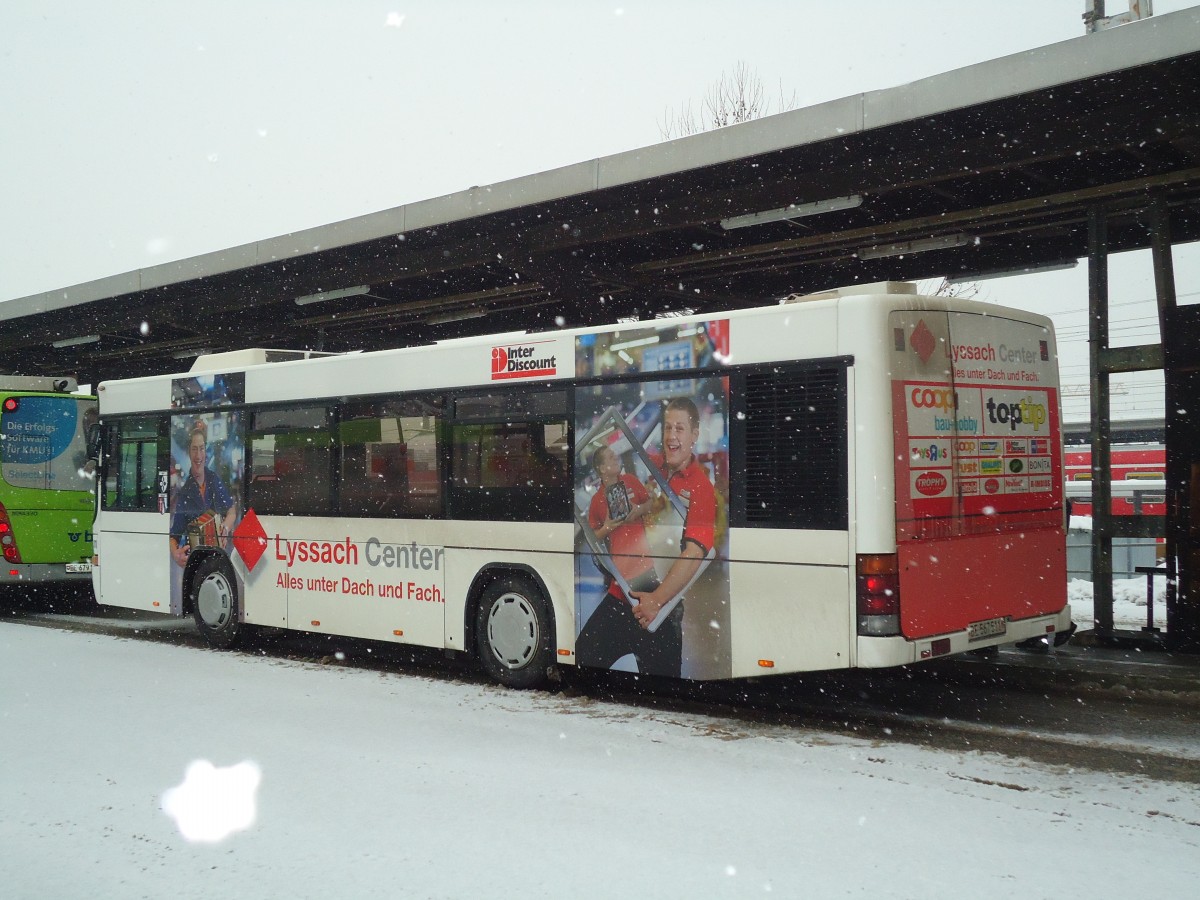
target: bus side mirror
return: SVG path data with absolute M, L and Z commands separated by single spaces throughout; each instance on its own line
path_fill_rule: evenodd
M 99 462 L 102 443 L 102 432 L 99 423 L 94 423 L 87 427 L 86 438 L 86 445 L 87 459 Z

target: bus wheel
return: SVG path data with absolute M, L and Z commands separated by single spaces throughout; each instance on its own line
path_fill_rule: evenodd
M 548 682 L 553 660 L 551 627 L 545 601 L 540 591 L 526 579 L 515 577 L 500 578 L 488 586 L 481 599 L 476 620 L 476 636 L 480 660 L 488 674 L 499 683 L 514 688 L 528 688 L 542 686 Z
M 199 630 L 210 645 L 223 649 L 233 646 L 239 637 L 240 625 L 238 620 L 239 610 L 236 582 L 231 568 L 227 560 L 220 556 L 213 555 L 201 562 L 192 579 L 191 597 L 195 620 Z

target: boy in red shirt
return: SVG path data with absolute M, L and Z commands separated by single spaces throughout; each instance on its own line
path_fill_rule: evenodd
M 598 540 L 606 544 L 611 562 L 632 590 L 652 590 L 659 584 L 649 551 L 643 517 L 654 501 L 645 487 L 635 476 L 622 472 L 619 458 L 610 446 L 602 446 L 592 455 L 592 465 L 602 482 L 589 504 L 588 523 Z M 656 666 L 656 637 L 639 626 L 633 614 L 632 599 L 627 597 L 617 579 L 606 571 L 607 592 L 578 635 L 576 647 L 577 664 L 608 669 L 622 656 L 634 653 L 640 672 Z
M 589 505 L 588 522 L 598 540 L 606 543 L 612 561 L 629 586 L 651 591 L 658 584 L 647 544 L 645 524 L 640 520 L 652 502 L 647 488 L 632 475 L 622 472 L 619 458 L 611 447 L 603 446 L 593 453 L 592 464 L 602 483 Z M 618 582 L 610 577 L 608 594 L 628 605 L 629 601 Z

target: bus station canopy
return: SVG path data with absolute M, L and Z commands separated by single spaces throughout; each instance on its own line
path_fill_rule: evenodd
M 1200 10 L 1194 7 L 887 89 L 869 92 L 643 148 L 0 304 L 0 342 L 6 371 L 25 374 L 72 373 L 87 381 L 187 369 L 195 353 L 258 346 L 339 351 L 410 345 L 470 334 L 593 324 L 684 309 L 708 312 L 773 302 L 773 298 L 862 282 L 947 276 L 960 278 L 1073 264 L 1088 252 L 1089 211 L 1105 211 L 1109 252 L 1150 246 L 1149 204 L 1166 204 L 1173 243 L 1200 239 Z

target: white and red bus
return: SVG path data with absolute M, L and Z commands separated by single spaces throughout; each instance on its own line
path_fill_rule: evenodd
M 909 284 L 883 283 L 794 298 L 769 307 L 586 329 L 461 339 L 428 346 L 309 359 L 263 349 L 201 357 L 188 374 L 105 382 L 98 387 L 105 444 L 93 584 L 101 604 L 192 616 L 211 644 L 225 648 L 254 627 L 280 628 L 418 645 L 475 655 L 493 678 L 515 687 L 542 683 L 561 665 L 622 668 L 671 677 L 710 679 L 901 664 L 1068 631 L 1062 453 L 1055 339 L 1048 318 L 990 304 L 917 295 Z

